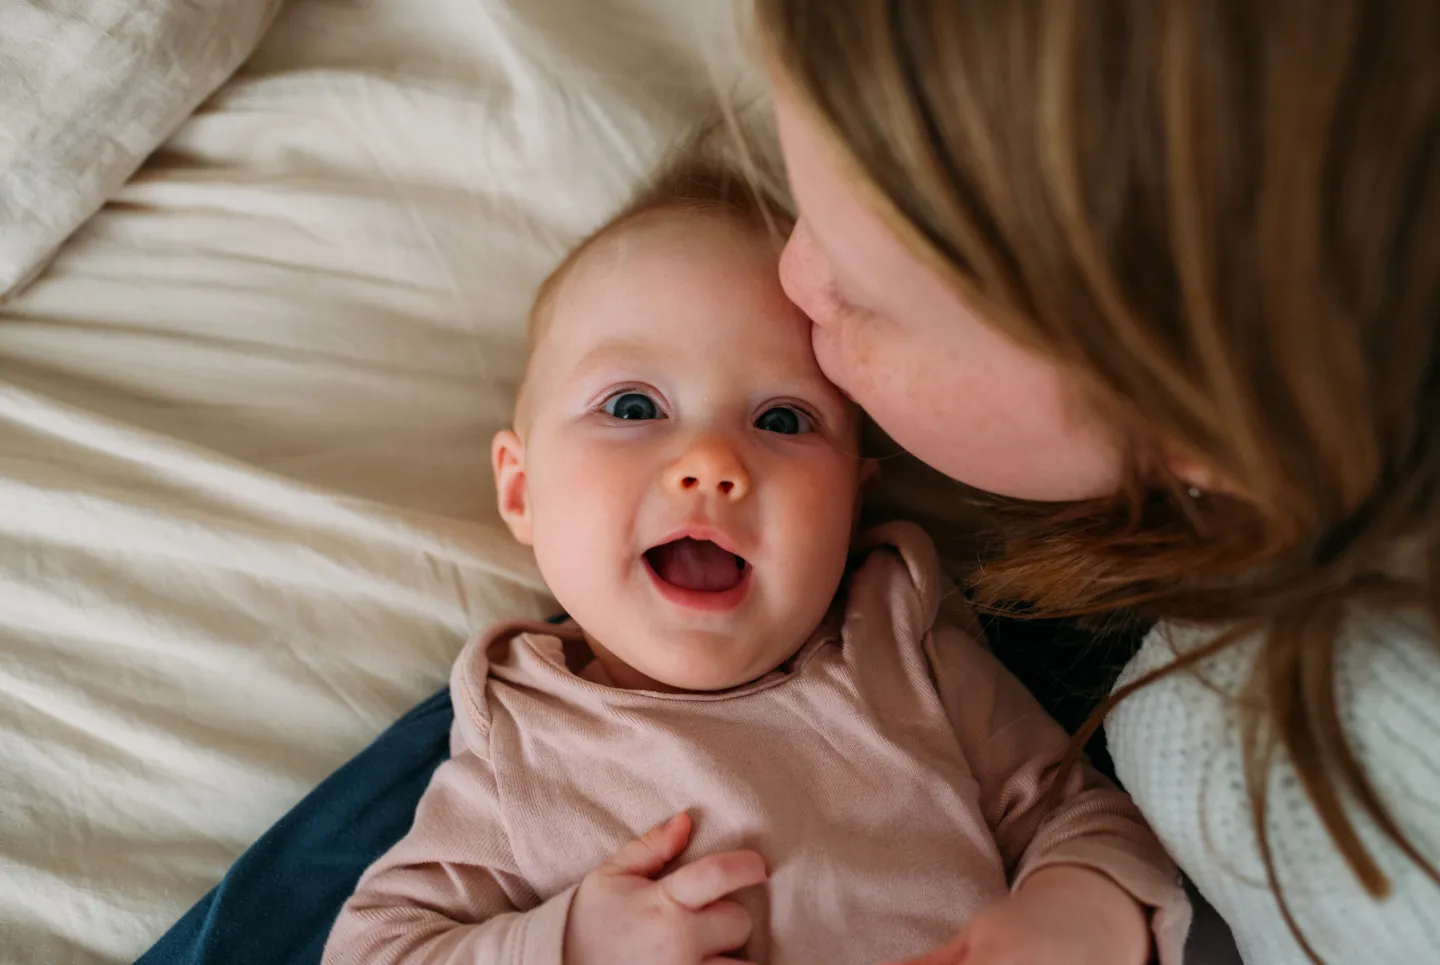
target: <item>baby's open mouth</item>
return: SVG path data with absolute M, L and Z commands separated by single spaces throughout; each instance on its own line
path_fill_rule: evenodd
M 700 592 L 723 593 L 733 589 L 741 583 L 749 566 L 746 560 L 708 540 L 699 540 L 686 537 L 653 547 L 644 554 L 646 562 L 661 580 L 679 588 Z

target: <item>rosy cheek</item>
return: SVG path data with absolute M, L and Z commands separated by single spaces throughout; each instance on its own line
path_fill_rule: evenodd
M 867 405 L 876 386 L 876 372 L 877 349 L 863 326 L 849 319 L 845 319 L 832 328 L 826 329 L 815 328 L 812 341 L 823 372 L 833 382 L 863 406 Z

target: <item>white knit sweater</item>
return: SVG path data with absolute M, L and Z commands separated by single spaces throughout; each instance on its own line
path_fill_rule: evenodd
M 1252 640 L 1202 664 L 1200 674 L 1178 674 L 1137 693 L 1118 707 L 1107 721 L 1107 735 L 1119 775 L 1179 864 L 1233 929 L 1239 950 L 1247 965 L 1300 965 L 1308 960 L 1289 932 L 1265 877 L 1245 791 L 1236 697 L 1256 655 Z M 1368 897 L 1333 846 L 1287 760 L 1279 760 L 1272 771 L 1268 828 L 1280 886 L 1301 929 L 1325 963 L 1440 963 L 1440 890 L 1367 822 L 1356 819 L 1363 838 L 1393 884 L 1392 896 L 1378 903 Z M 1337 680 L 1342 722 L 1375 787 L 1410 840 L 1434 864 L 1440 864 L 1440 654 L 1427 623 L 1420 618 L 1372 617 L 1351 620 L 1337 658 Z M 1120 679 L 1126 682 L 1213 638 L 1214 631 L 1172 626 L 1156 628 Z

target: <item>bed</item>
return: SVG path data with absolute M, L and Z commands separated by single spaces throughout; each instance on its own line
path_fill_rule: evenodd
M 0 6 L 1 95 L 31 97 L 24 71 L 46 75 L 49 103 L 76 113 L 44 138 L 0 126 L 0 185 L 14 223 L 45 228 L 24 252 L 0 216 L 0 829 L 0 962 L 30 965 L 131 962 L 277 817 L 408 708 L 437 689 L 466 637 L 500 616 L 540 616 L 552 609 L 528 557 L 505 534 L 493 510 L 487 439 L 507 419 L 521 360 L 524 315 L 536 284 L 570 244 L 606 217 L 675 140 L 719 103 L 750 104 L 762 89 L 729 0 L 240 0 L 198 5 L 177 0 L 21 0 Z M 939 488 L 891 473 L 906 502 L 948 516 Z M 71 168 L 25 172 L 38 150 L 63 146 Z M 140 100 L 155 106 L 141 124 L 128 114 Z
M 208 99 L 0 313 L 0 960 L 18 965 L 131 961 L 197 898 L 269 823 L 406 709 L 436 689 L 466 636 L 501 615 L 544 615 L 549 605 L 529 560 L 505 535 L 492 509 L 487 437 L 506 420 L 521 358 L 524 314 L 535 285 L 567 246 L 608 214 L 690 121 L 715 107 L 715 91 L 753 87 L 728 0 L 296 0 L 284 5 L 240 72 Z M 257 37 L 275 4 L 251 3 L 245 14 Z M 84 4 L 56 4 L 66 16 L 84 16 Z

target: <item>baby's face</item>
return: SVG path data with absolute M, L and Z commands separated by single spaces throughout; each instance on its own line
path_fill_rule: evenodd
M 532 358 L 523 442 L 506 433 L 497 438 L 496 459 L 502 509 L 518 538 L 533 544 L 542 574 L 561 605 L 586 631 L 598 653 L 636 673 L 626 685 L 712 691 L 738 685 L 771 671 L 795 651 L 820 623 L 843 577 L 860 481 L 856 411 L 822 374 L 812 353 L 808 320 L 783 296 L 777 277 L 777 253 L 758 233 L 708 213 L 661 211 L 645 215 L 583 256 L 555 295 L 549 324 Z M 504 446 L 515 449 L 508 472 Z

